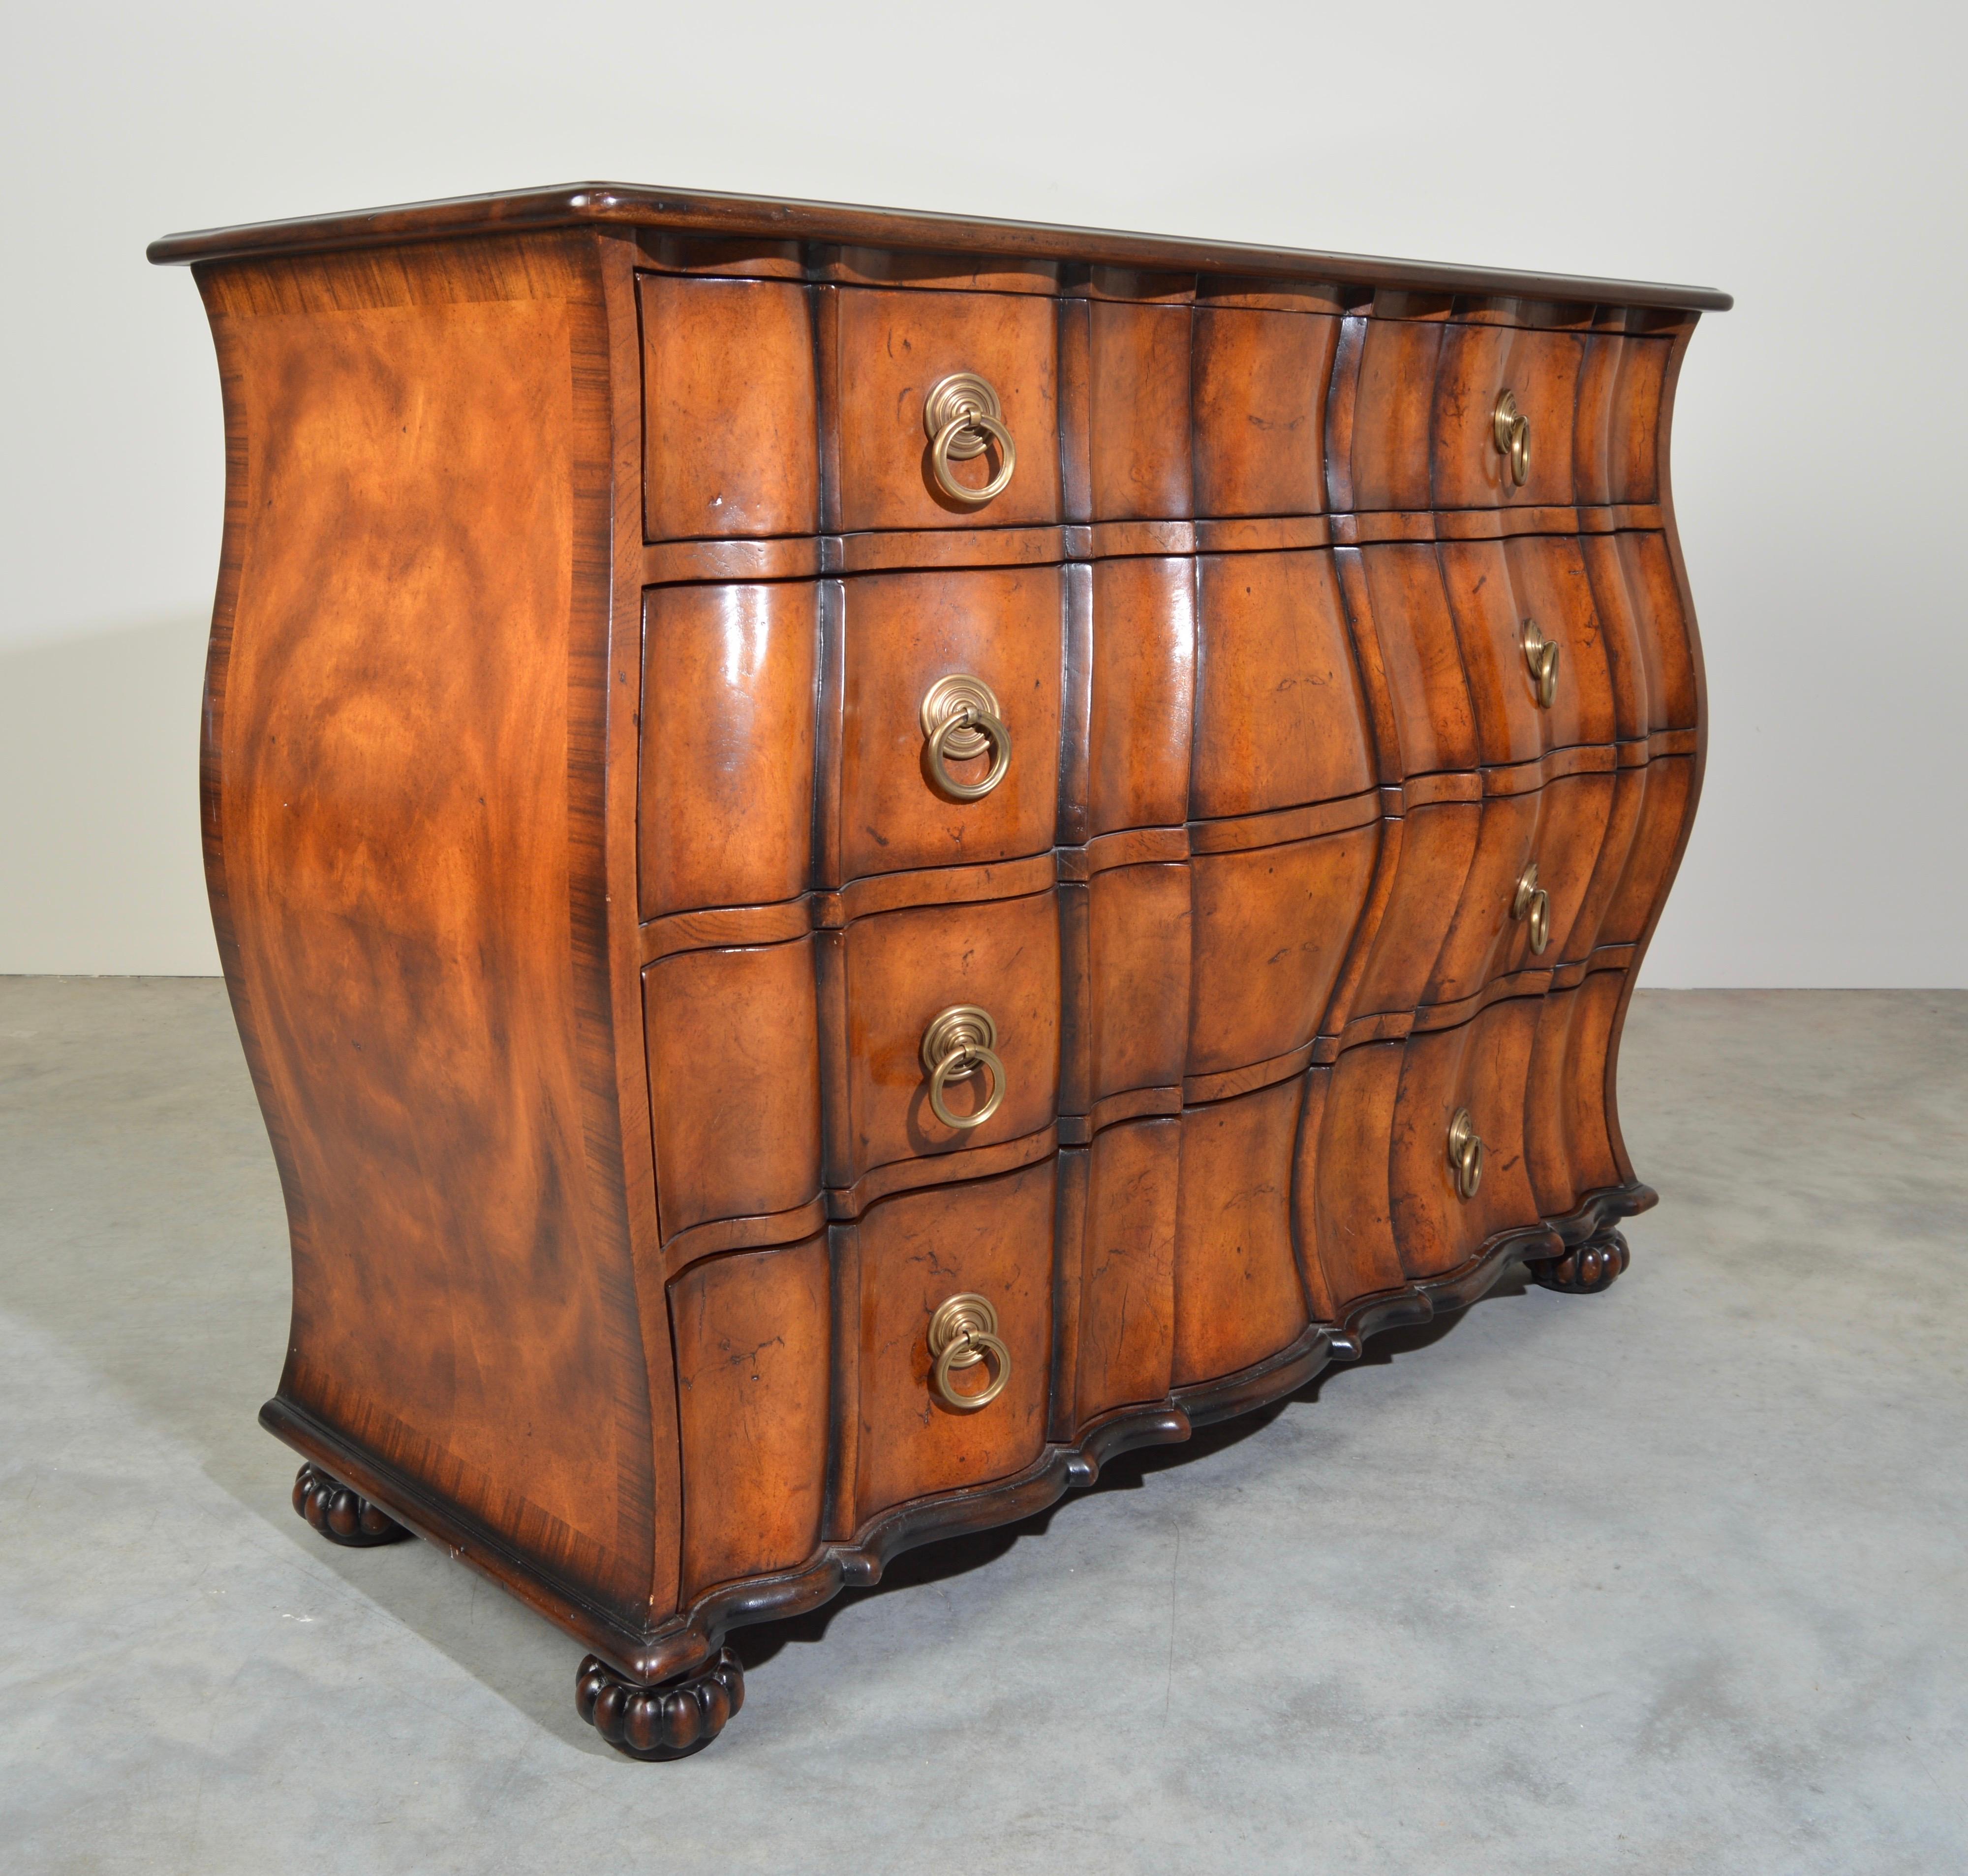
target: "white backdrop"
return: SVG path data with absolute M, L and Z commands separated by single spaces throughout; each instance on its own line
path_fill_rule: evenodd
M 1701 820 L 1646 972 L 1660 985 L 1968 985 L 1968 848 L 1957 728 L 1968 673 L 1957 468 L 1968 428 L 1959 326 L 1968 302 L 1968 118 L 1953 93 L 1968 40 L 1957 7 L 1504 4 L 1024 5 L 514 4 L 85 5 L 9 11 L 0 126 L 6 150 L 5 613 L 0 613 L 0 972 L 202 973 L 217 969 L 199 873 L 194 767 L 199 682 L 222 519 L 222 428 L 212 348 L 190 278 L 144 264 L 143 244 L 167 230 L 591 177 L 1723 286 L 1740 303 L 1698 331 L 1683 375 L 1675 425 L 1676 499 L 1707 651 L 1711 758 Z

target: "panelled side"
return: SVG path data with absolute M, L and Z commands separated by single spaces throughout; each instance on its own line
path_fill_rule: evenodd
M 201 271 L 224 383 L 229 441 L 226 549 L 212 643 L 202 763 L 209 878 L 228 986 L 279 1161 L 293 1239 L 294 1315 L 287 1363 L 268 1422 L 543 1605 L 564 1596 L 630 1632 L 674 1590 L 675 1493 L 661 1489 L 652 1403 L 672 1400 L 666 1346 L 646 1346 L 635 1274 L 624 1149 L 618 944 L 610 908 L 631 881 L 610 881 L 608 760 L 618 438 L 598 241 L 562 235 L 214 267 Z

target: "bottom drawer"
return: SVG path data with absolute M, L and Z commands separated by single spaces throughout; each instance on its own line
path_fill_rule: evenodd
M 783 1247 L 704 1258 L 670 1283 L 684 1478 L 685 1592 L 801 1561 L 824 1539 L 850 1539 L 874 1516 L 910 1500 L 1011 1477 L 1041 1457 L 1050 1396 L 1057 1219 L 1068 1218 L 1065 1421 L 1074 1425 L 1236 1373 L 1286 1349 L 1313 1320 L 1339 1324 L 1362 1299 L 1455 1270 L 1498 1236 L 1571 1212 L 1586 1194 L 1629 1178 L 1607 1114 L 1607 1058 L 1626 974 L 1592 972 L 1575 990 L 1497 1002 L 1460 1027 L 1354 1046 L 1335 1062 L 1238 1097 L 1102 1129 L 1089 1147 L 1008 1174 L 892 1195 L 829 1231 Z M 975 1335 L 938 1368 L 938 1315 Z M 1463 1115 L 1479 1148 L 1458 1165 L 1451 1134 Z
M 874 1204 L 859 1220 L 787 1245 L 705 1257 L 681 1271 L 668 1286 L 676 1375 L 684 1512 L 683 1590 L 686 1602 L 720 1582 L 799 1565 L 824 1541 L 849 1539 L 874 1515 L 912 1499 L 1002 1479 L 1031 1464 L 1044 1444 L 1052 1344 L 1053 1244 L 1058 1161 L 1055 1158 L 1009 1175 L 895 1195 Z M 969 1297 L 969 1322 L 995 1337 L 980 1360 L 966 1362 L 961 1349 L 939 1377 L 929 1334 L 942 1305 Z
M 1460 1027 L 1355 1046 L 1306 1076 L 1306 1113 L 1294 1164 L 1293 1221 L 1314 1312 L 1321 1321 L 1341 1321 L 1359 1299 L 1456 1269 L 1494 1236 L 1566 1215 L 1588 1192 L 1617 1184 L 1629 1176 L 1617 1156 L 1607 1113 L 1607 1055 L 1625 973 L 1593 972 L 1575 990 L 1497 1002 Z M 1451 1136 L 1461 1116 L 1481 1147 L 1476 1166 L 1465 1169 L 1452 1155 Z
M 853 1228 L 860 1306 L 857 1386 L 859 1408 L 855 1471 L 856 1522 L 908 1499 L 1007 1477 L 1036 1460 L 1044 1444 L 1052 1342 L 1053 1250 L 1058 1161 L 1053 1160 L 999 1177 L 895 1195 L 872 1205 Z M 966 1295 L 982 1300 L 1000 1347 L 966 1367 L 938 1370 L 929 1335 L 940 1308 Z M 984 1388 L 1002 1383 L 986 1405 L 969 1406 Z

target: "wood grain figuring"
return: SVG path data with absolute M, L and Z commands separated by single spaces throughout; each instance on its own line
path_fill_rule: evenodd
M 1133 1088 L 1180 1085 L 1185 1071 L 1190 1028 L 1192 869 L 1186 865 L 1151 865 L 1115 868 L 1097 875 L 1088 888 L 1089 966 L 1086 1023 L 1090 1043 L 1090 1097 L 1096 1100 Z
M 1398 1289 L 1405 1279 L 1400 1253 L 1394 1234 L 1388 1156 L 1406 1050 L 1400 1042 L 1371 1043 L 1347 1051 L 1331 1069 L 1316 1069 L 1306 1078 L 1307 1114 L 1294 1171 L 1296 1217 L 1311 1224 L 1300 1256 L 1314 1266 L 1316 1280 L 1307 1287 L 1328 1305 L 1329 1319 L 1339 1320 L 1351 1302 Z
M 821 1123 L 817 995 L 811 940 L 755 948 L 687 951 L 659 961 L 644 974 L 659 1208 L 664 1237 L 712 1219 L 788 1211 L 811 1198 L 821 1185 Z
M 1186 517 L 1192 513 L 1189 435 L 1191 370 L 1191 315 L 1186 307 L 1118 304 L 1097 300 L 1090 306 L 1089 452 L 1093 518 L 1100 521 Z
M 1050 299 L 1005 293 L 935 293 L 846 288 L 823 290 L 822 319 L 835 322 L 836 374 L 823 398 L 837 436 L 838 491 L 829 526 L 841 532 L 883 529 L 1005 527 L 1055 522 L 1061 519 L 1058 464 L 1056 312 Z M 1019 456 L 1011 487 L 982 508 L 957 504 L 941 493 L 931 477 L 923 409 L 929 393 L 947 374 L 974 371 L 996 390 Z M 966 486 L 982 487 L 995 469 L 995 451 L 953 465 L 953 474 Z
M 804 288 L 772 280 L 675 280 L 650 274 L 639 280 L 645 392 L 645 519 L 648 538 L 813 534 L 818 529 L 819 480 L 812 327 Z
M 1100 562 L 1091 569 L 1089 592 L 1092 640 L 1086 782 L 1087 830 L 1095 836 L 1123 828 L 1178 826 L 1187 817 L 1196 667 L 1195 562 L 1186 559 L 1157 558 Z
M 1562 1217 L 1571 1211 L 1588 1193 L 1620 1183 L 1621 1176 L 1607 1130 L 1604 1089 L 1609 1064 L 1611 1025 L 1623 972 L 1594 972 L 1575 991 L 1555 993 L 1540 1004 L 1526 1083 L 1524 1135 L 1526 1169 L 1541 1216 Z
M 1432 502 L 1424 505 L 1448 509 L 1508 503 L 1568 503 L 1575 499 L 1572 470 L 1574 411 L 1585 341 L 1576 333 L 1534 332 L 1504 327 L 1452 324 L 1446 327 L 1435 387 L 1432 425 Z M 1531 428 L 1530 473 L 1523 485 L 1514 483 L 1507 458 L 1495 442 L 1494 413 L 1499 394 L 1508 388 Z
M 578 1710 L 625 1753 L 675 1758 L 708 1744 L 743 1696 L 729 1629 L 811 1609 L 911 1543 L 1029 1515 L 1122 1451 L 1290 1395 L 1374 1333 L 1471 1302 L 1510 1269 L 1575 1293 L 1604 1289 L 1628 1263 L 1617 1221 L 1649 1205 L 1618 1129 L 1616 1059 L 1630 989 L 1689 832 L 1705 751 L 1702 665 L 1669 490 L 1671 403 L 1696 310 L 1720 296 L 723 198 L 610 189 L 533 193 L 169 241 L 161 256 L 199 254 L 227 405 L 228 506 L 202 747 L 206 848 L 221 956 L 289 1204 L 296 1305 L 288 1367 L 262 1420 L 305 1457 L 298 1504 L 332 1541 L 430 1538 L 578 1637 Z M 924 399 L 956 370 L 989 380 L 1018 444 L 1017 473 L 987 503 L 944 496 L 931 476 Z M 1002 780 L 969 801 L 935 774 L 919 713 L 932 684 L 962 674 L 990 687 L 1012 752 Z M 1008 1383 L 973 1413 L 933 1386 L 929 1325 L 940 1304 L 973 1292 L 996 1311 Z M 921 1045 L 933 1018 L 961 1005 L 989 1012 L 999 1061 L 950 1082 L 958 1127 L 934 1118 Z M 1530 425 L 1530 475 L 1517 484 L 1494 428 L 1506 387 Z M 1485 1147 L 1479 1187 L 1458 1189 L 1448 1131 L 1465 1110 Z M 1548 697 L 1523 651 L 1527 620 L 1559 649 Z M 1550 942 L 1513 910 L 1534 865 Z M 999 465 L 995 448 L 956 469 L 975 488 Z
M 1655 730 L 1692 726 L 1701 720 L 1698 656 L 1668 538 L 1659 532 L 1636 532 L 1615 536 L 1626 587 L 1635 616 L 1636 634 L 1646 672 L 1649 729 Z
M 1448 930 L 1462 898 L 1482 826 L 1482 810 L 1475 802 L 1445 802 L 1425 805 L 1389 822 L 1383 834 L 1384 846 L 1392 853 L 1390 871 L 1381 883 L 1381 894 L 1366 907 L 1357 948 L 1360 965 L 1336 1017 L 1342 1021 L 1415 1009 L 1423 1001 Z
M 891 1161 L 985 1147 L 1043 1127 L 1056 1112 L 1060 1057 L 1060 965 L 1058 922 L 1052 893 L 963 908 L 905 909 L 858 922 L 846 932 L 846 1053 L 852 1163 L 856 1174 Z M 999 1111 L 982 1126 L 960 1134 L 947 1127 L 931 1113 L 920 1046 L 930 1022 L 940 1010 L 961 1004 L 982 1007 L 992 1015 L 1009 1085 Z M 953 1113 L 972 1113 L 986 1096 L 982 1076 L 953 1084 L 946 1099 Z
M 1455 623 L 1436 551 L 1429 546 L 1385 545 L 1361 551 L 1379 667 L 1384 672 L 1403 775 L 1473 768 L 1479 758 L 1475 719 Z
M 1332 491 L 1332 506 L 1358 510 L 1426 509 L 1432 506 L 1430 482 L 1432 395 L 1444 329 L 1436 324 L 1376 319 L 1365 322 L 1355 386 L 1350 393 L 1345 481 Z
M 1381 831 L 1372 825 L 1313 840 L 1196 859 L 1188 1072 L 1206 1075 L 1274 1058 L 1309 1042 L 1318 1032 L 1370 884 Z
M 1191 1383 L 1241 1369 L 1289 1345 L 1309 1320 L 1296 1268 L 1290 1225 L 1290 1156 L 1302 1094 L 1295 1080 L 1184 1114 L 1176 1239 L 1174 1372 L 1177 1383 Z
M 241 569 L 220 603 L 204 765 L 209 857 L 231 991 L 281 1166 L 295 1252 L 294 1323 L 281 1394 L 460 1505 L 547 1572 L 630 1612 L 649 1593 L 655 1519 L 646 1363 L 621 1198 L 586 1143 L 618 1130 L 601 934 L 576 915 L 599 859 L 600 706 L 591 691 L 607 633 L 609 457 L 604 331 L 591 257 L 553 244 L 533 254 L 400 254 L 375 273 L 335 258 L 205 279 L 235 450 L 228 464 L 228 558 Z
M 1695 771 L 1691 758 L 1666 758 L 1649 765 L 1644 771 L 1645 790 L 1627 866 L 1597 937 L 1601 946 L 1636 943 L 1650 923 L 1669 872 L 1679 853 L 1693 802 Z
M 682 1274 L 668 1286 L 676 1352 L 679 1428 L 689 1489 L 685 1506 L 682 1582 L 686 1596 L 754 1570 L 791 1567 L 809 1556 L 819 1541 L 827 1451 L 830 1344 L 830 1270 L 824 1235 L 788 1247 L 710 1259 Z
M 1212 517 L 1316 514 L 1325 509 L 1322 432 L 1339 322 L 1330 316 L 1210 306 L 1199 308 L 1194 316 L 1194 448 L 1196 513 Z
M 869 576 L 843 582 L 845 670 L 840 780 L 840 873 L 847 880 L 877 872 L 985 862 L 1048 849 L 1054 843 L 1058 788 L 1063 591 L 1060 569 L 1048 568 Z M 939 678 L 971 674 L 990 687 L 1014 745 L 1011 765 L 1002 782 L 981 801 L 953 801 L 934 781 L 919 713 L 923 698 Z M 947 765 L 958 783 L 974 785 L 989 772 L 989 754 Z
M 645 615 L 642 758 L 638 813 L 641 911 L 646 919 L 695 908 L 786 901 L 806 889 L 812 872 L 811 833 L 818 632 L 817 590 L 812 584 L 794 584 L 667 587 L 649 594 Z
M 1324 552 L 1206 557 L 1199 561 L 1198 645 L 1190 814 L 1197 818 L 1232 816 L 1357 794 L 1373 781 L 1371 733 L 1353 661 L 1345 609 L 1331 555 Z
M 1415 1036 L 1406 1045 L 1393 1121 L 1388 1175 L 1393 1230 L 1403 1271 L 1410 1278 L 1430 1276 L 1458 1266 L 1494 1232 L 1537 1217 L 1524 1164 L 1523 1116 L 1530 1054 L 1539 1006 L 1535 999 L 1512 999 L 1495 1005 L 1461 1028 Z M 1445 1147 L 1452 1120 L 1463 1108 L 1468 1111 L 1486 1149 L 1481 1184 L 1472 1198 L 1460 1197 Z
M 1005 1177 L 888 1199 L 869 1211 L 857 1226 L 862 1279 L 858 1503 L 862 1519 L 911 1497 L 1008 1476 L 1035 1457 L 1043 1440 L 1049 1354 L 1055 1160 Z M 959 1414 L 931 1395 L 927 1326 L 935 1308 L 952 1295 L 979 1293 L 993 1305 L 1013 1369 L 1002 1396 L 987 1409 Z
M 1178 1118 L 1142 1119 L 1110 1127 L 1097 1136 L 1092 1146 L 1079 1282 L 1078 1357 L 1075 1368 L 1074 1424 L 1081 1425 L 1118 1406 L 1162 1400 L 1173 1385 L 1177 1211 L 1183 1126 Z
M 1623 346 L 1608 435 L 1608 498 L 1618 503 L 1650 503 L 1660 500 L 1660 414 L 1669 347 L 1665 341 L 1634 339 Z

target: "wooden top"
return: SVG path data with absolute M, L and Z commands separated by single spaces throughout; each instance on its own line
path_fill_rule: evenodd
M 1373 287 L 1588 302 L 1594 304 L 1726 311 L 1733 296 L 1714 289 L 1494 269 L 950 215 L 591 182 L 171 234 L 151 243 L 146 252 L 153 264 L 167 264 L 361 247 L 470 234 L 597 224 L 646 226 L 712 235 L 960 252 L 1133 268 L 1338 281 Z

